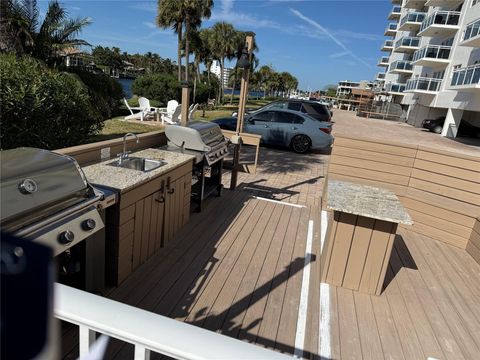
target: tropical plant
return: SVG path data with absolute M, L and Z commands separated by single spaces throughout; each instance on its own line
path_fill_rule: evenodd
M 180 102 L 181 98 L 181 91 L 180 84 L 174 75 L 156 73 L 158 74 L 149 74 L 138 77 L 132 84 L 132 91 L 135 95 L 147 97 L 152 100 L 155 100 L 165 106 L 169 100 L 174 99 Z
M 80 82 L 74 75 L 47 68 L 37 60 L 27 56 L 19 58 L 12 54 L 1 54 L 0 60 L 0 142 L 3 150 L 22 146 L 30 146 L 48 149 L 56 149 L 80 144 L 101 128 L 103 123 L 102 115 L 94 103 L 85 85 Z
M 158 27 L 165 28 L 171 28 L 177 33 L 178 41 L 177 53 L 178 67 L 178 81 L 182 80 L 181 72 L 182 64 L 182 52 L 183 26 L 185 23 L 185 51 L 186 63 L 184 80 L 188 82 L 189 78 L 188 70 L 189 64 L 189 54 L 190 50 L 189 39 L 190 28 L 198 28 L 201 24 L 203 18 L 209 18 L 211 15 L 211 9 L 213 6 L 213 0 L 158 0 L 158 14 L 156 19 Z
M 77 38 L 77 36 L 85 26 L 91 23 L 90 19 L 86 18 L 69 18 L 67 11 L 55 0 L 50 2 L 43 22 L 39 25 L 39 12 L 36 0 L 12 0 L 1 6 L 6 20 L 7 34 L 6 42 L 13 44 L 17 55 L 29 54 L 51 65 L 55 66 L 62 51 L 70 47 L 76 46 L 89 45 L 86 41 Z
M 212 28 L 212 35 L 210 38 L 210 47 L 213 57 L 220 62 L 221 71 L 219 93 L 219 100 L 222 101 L 224 89 L 224 84 L 222 80 L 224 77 L 225 59 L 232 60 L 238 52 L 239 32 L 232 26 L 234 25 L 224 22 L 216 22 Z

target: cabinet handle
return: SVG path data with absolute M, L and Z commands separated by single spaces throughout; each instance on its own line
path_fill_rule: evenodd
M 171 177 L 169 177 L 167 178 L 167 182 L 166 186 L 167 190 L 169 190 L 171 186 Z
M 173 188 L 167 191 L 169 194 L 173 194 L 175 191 L 175 189 Z
M 165 190 L 165 180 L 163 180 L 162 179 L 161 184 L 160 190 L 163 194 Z
M 160 203 L 164 203 L 165 199 L 166 198 L 162 195 L 160 195 L 160 197 L 155 199 L 156 202 Z

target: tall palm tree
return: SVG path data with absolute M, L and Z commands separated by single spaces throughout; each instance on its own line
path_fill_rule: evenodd
M 157 25 L 162 28 L 173 28 L 178 37 L 178 48 L 177 52 L 178 68 L 178 79 L 180 82 L 182 78 L 181 73 L 182 64 L 181 66 L 183 31 L 183 26 L 185 23 L 185 52 L 186 60 L 185 75 L 184 79 L 188 82 L 188 63 L 190 47 L 188 38 L 191 27 L 197 28 L 200 26 L 203 18 L 209 18 L 211 15 L 211 9 L 213 6 L 213 0 L 158 0 L 158 6 Z
M 164 29 L 171 28 L 174 30 L 177 35 L 177 42 L 178 40 L 177 49 L 177 71 L 178 81 L 181 82 L 181 74 L 182 60 L 181 47 L 183 35 L 182 36 L 183 26 L 183 19 L 182 6 L 181 8 L 182 1 L 172 0 L 158 0 L 158 13 L 156 19 L 157 24 L 159 27 Z
M 212 28 L 211 47 L 215 59 L 219 60 L 221 69 L 220 83 L 219 88 L 220 94 L 218 99 L 222 101 L 224 89 L 223 79 L 224 77 L 224 67 L 226 59 L 230 60 L 234 58 L 237 51 L 238 44 L 237 35 L 238 33 L 231 24 L 224 22 L 216 22 Z

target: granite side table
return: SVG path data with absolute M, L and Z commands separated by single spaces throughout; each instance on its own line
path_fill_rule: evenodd
M 381 293 L 395 237 L 398 224 L 413 224 L 412 220 L 399 200 L 393 192 L 375 187 L 341 181 L 328 181 L 327 198 L 327 209 L 333 212 L 330 217 L 323 251 L 321 256 L 322 272 L 321 281 L 335 285 L 365 293 L 378 295 Z

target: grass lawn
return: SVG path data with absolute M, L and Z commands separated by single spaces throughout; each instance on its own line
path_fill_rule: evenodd
M 97 134 L 85 140 L 85 143 L 89 143 L 119 138 L 129 132 L 136 133 L 136 134 L 160 130 L 160 126 L 150 125 L 148 122 L 144 123 L 136 123 L 125 121 L 123 116 L 119 116 L 105 121 L 103 129 Z M 200 120 L 209 121 L 218 118 L 231 116 L 232 112 L 238 110 L 238 99 L 234 99 L 233 105 L 227 104 L 220 106 L 215 110 L 209 111 L 205 111 L 205 116 L 203 116 L 203 111 L 198 109 L 194 115 L 195 120 Z M 266 100 L 249 100 L 247 104 L 247 108 L 258 108 L 270 102 Z
M 96 135 L 89 138 L 85 143 L 97 142 L 121 137 L 129 132 L 136 133 L 136 134 L 161 130 L 158 126 L 149 125 L 148 123 L 143 124 L 141 123 L 134 123 L 122 120 L 125 118 L 123 116 L 119 116 L 105 121 L 103 129 Z

